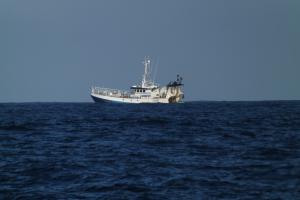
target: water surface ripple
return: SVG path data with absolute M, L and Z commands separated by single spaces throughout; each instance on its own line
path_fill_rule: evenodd
M 0 104 L 0 199 L 300 199 L 300 101 L 270 101 L 268 102 L 198 102 L 169 105 L 142 105 L 75 103 L 44 103 Z

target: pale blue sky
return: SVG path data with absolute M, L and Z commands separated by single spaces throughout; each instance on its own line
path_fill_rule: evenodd
M 275 0 L 165 0 L 72 0 L 0 0 L 0 102 L 14 102 L 67 101 L 72 102 L 91 101 L 89 94 L 90 86 L 95 85 L 125 89 L 140 81 L 143 71 L 142 60 L 147 54 L 158 63 L 157 82 L 164 84 L 176 78 L 176 74 L 181 74 L 184 79 L 186 100 L 253 100 L 300 99 L 300 1 Z

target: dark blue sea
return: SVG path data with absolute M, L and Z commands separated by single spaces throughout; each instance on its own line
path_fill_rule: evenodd
M 300 101 L 265 101 L 263 102 L 194 102 L 181 104 L 151 105 L 75 103 L 46 103 L 0 104 L 0 199 L 170 199 L 300 199 Z

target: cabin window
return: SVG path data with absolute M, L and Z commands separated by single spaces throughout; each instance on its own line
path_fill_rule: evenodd
M 145 90 L 142 91 L 145 92 Z

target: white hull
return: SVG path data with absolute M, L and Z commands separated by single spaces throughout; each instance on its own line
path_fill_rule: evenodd
M 116 97 L 108 96 L 97 94 L 91 94 L 91 95 L 95 102 L 108 102 L 125 103 L 136 103 L 134 104 L 143 103 L 169 103 L 168 99 L 162 98 L 154 98 L 156 99 L 144 97 L 138 98 L 128 98 Z

